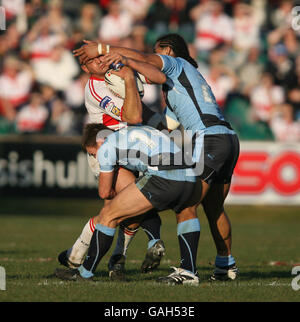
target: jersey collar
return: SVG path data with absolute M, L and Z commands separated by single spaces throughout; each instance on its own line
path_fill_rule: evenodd
M 91 81 L 92 80 L 101 81 L 105 81 L 105 79 L 103 78 L 98 77 L 94 75 L 90 76 Z

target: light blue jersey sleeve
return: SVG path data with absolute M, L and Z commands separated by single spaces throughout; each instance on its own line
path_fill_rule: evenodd
M 180 60 L 170 56 L 164 55 L 157 55 L 162 59 L 163 65 L 163 66 L 161 70 L 168 78 L 176 77 L 181 73 L 182 69 L 182 64 Z
M 109 143 L 107 139 L 106 139 L 104 143 L 102 145 L 98 150 L 97 155 L 97 159 L 99 163 L 100 167 L 100 172 L 111 172 L 113 171 L 115 166 L 116 166 L 117 160 L 116 150 L 113 145 Z

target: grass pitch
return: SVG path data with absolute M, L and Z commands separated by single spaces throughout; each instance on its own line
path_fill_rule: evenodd
M 9 200 L 3 201 L 0 218 L 0 266 L 4 267 L 6 272 L 6 290 L 0 290 L 0 302 L 75 302 L 79 301 L 116 302 L 232 302 L 273 302 L 288 302 L 300 300 L 300 291 L 292 290 L 291 283 L 294 277 L 291 273 L 293 266 L 300 265 L 300 254 L 299 250 L 300 240 L 300 209 L 296 207 L 249 207 L 231 206 L 226 208 L 231 219 L 233 231 L 233 250 L 240 272 L 238 280 L 231 282 L 208 282 L 209 277 L 212 272 L 215 255 L 215 249 L 206 218 L 199 207 L 199 216 L 201 224 L 201 234 L 197 262 L 201 282 L 199 286 L 167 286 L 155 283 L 156 278 L 170 273 L 170 266 L 178 266 L 179 256 L 175 217 L 171 211 L 162 212 L 162 236 L 165 243 L 167 252 L 158 270 L 151 274 L 141 274 L 139 270 L 146 251 L 147 239 L 144 231 L 139 231 L 129 249 L 126 266 L 128 282 L 110 282 L 107 275 L 107 264 L 111 250 L 102 260 L 97 270 L 96 277 L 97 283 L 84 283 L 64 282 L 52 277 L 54 269 L 59 266 L 57 256 L 59 252 L 71 246 L 80 233 L 84 225 L 90 217 L 96 215 L 101 206 L 100 201 L 86 200 L 27 200 L 17 206 Z

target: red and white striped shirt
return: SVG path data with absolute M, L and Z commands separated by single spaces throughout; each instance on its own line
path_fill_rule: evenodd
M 0 97 L 6 99 L 12 103 L 15 107 L 27 101 L 30 91 L 32 84 L 32 76 L 30 72 L 26 71 L 22 71 L 13 78 L 8 75 L 4 74 L 0 75 Z
M 122 112 L 124 100 L 118 97 L 112 93 L 106 85 L 104 78 L 97 78 L 93 76 L 88 79 L 85 89 L 85 105 L 87 109 L 89 116 L 89 123 L 101 123 L 114 130 L 118 130 L 128 125 L 126 122 L 122 122 Z
M 233 39 L 233 26 L 231 18 L 224 14 L 216 17 L 211 14 L 205 14 L 200 16 L 196 23 L 195 27 L 196 31 L 195 45 L 198 50 L 203 50 L 208 51 L 213 49 L 214 47 L 223 42 L 230 41 Z

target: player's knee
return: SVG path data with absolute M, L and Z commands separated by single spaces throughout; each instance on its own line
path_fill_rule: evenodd
M 176 216 L 178 224 L 180 222 L 181 222 L 192 219 L 197 218 L 196 206 L 194 206 L 185 209 L 178 214 Z
M 109 227 L 109 225 L 113 216 L 112 210 L 110 206 L 105 204 L 98 216 L 96 216 L 94 222 L 96 223 L 94 224 L 99 224 L 104 225 Z
M 114 207 L 112 207 L 109 205 L 103 208 L 99 216 L 100 223 L 105 226 L 114 228 L 121 223 L 124 219 L 121 215 L 119 211 Z

